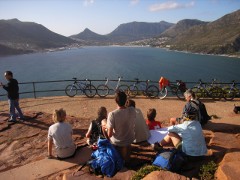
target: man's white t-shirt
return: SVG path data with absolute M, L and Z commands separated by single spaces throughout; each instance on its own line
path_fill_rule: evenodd
M 112 128 L 113 128 L 113 134 L 111 138 L 110 139 L 113 144 L 117 146 L 127 146 L 131 144 L 134 141 L 135 137 L 135 133 L 134 131 L 135 127 L 136 115 L 135 108 L 131 107 L 127 107 L 129 108 L 120 108 L 113 111 L 109 113 L 107 121 L 107 127 Z

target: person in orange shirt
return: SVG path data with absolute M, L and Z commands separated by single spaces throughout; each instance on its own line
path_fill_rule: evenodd
M 159 121 L 155 121 L 155 119 L 157 112 L 156 114 L 156 109 L 152 108 L 154 109 L 149 109 L 147 113 L 147 117 L 148 119 L 146 121 L 147 126 L 148 124 L 149 130 L 153 130 L 160 129 L 161 127 L 161 123 Z

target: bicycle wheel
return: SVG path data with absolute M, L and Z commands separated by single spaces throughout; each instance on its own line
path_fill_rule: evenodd
M 225 100 L 230 101 L 234 99 L 236 95 L 235 90 L 230 88 L 224 88 L 223 91 L 224 95 L 223 96 Z
M 178 88 L 176 92 L 176 97 L 177 95 L 178 99 L 183 100 L 185 99 L 184 92 L 182 91 Z
M 198 98 L 199 99 L 204 97 L 204 95 L 201 89 L 197 87 L 193 87 L 191 90 L 195 93 L 196 98 Z
M 107 96 L 109 93 L 109 89 L 107 85 L 103 84 L 101 86 L 100 84 L 97 88 L 97 95 L 98 93 L 99 97 L 103 97 L 102 98 Z
M 158 94 L 159 98 L 160 100 L 161 98 L 161 100 L 165 98 L 167 96 L 168 92 L 167 88 L 165 87 L 164 87 L 160 90 L 159 91 L 159 96 Z
M 118 87 L 118 91 L 125 92 L 127 96 L 129 93 L 129 87 L 126 85 L 121 85 Z
M 210 93 L 209 93 L 211 98 L 214 100 L 220 100 L 223 96 L 223 92 L 222 88 L 218 87 L 213 87 L 210 89 Z
M 77 93 L 77 87 L 74 85 L 68 85 L 67 87 L 66 85 L 65 91 L 66 95 L 70 97 L 74 97 Z
M 131 98 L 133 98 L 137 96 L 138 92 L 138 88 L 135 86 L 134 85 L 130 85 L 129 88 L 128 96 Z
M 96 95 L 97 91 L 95 87 L 96 86 L 94 86 L 90 84 L 89 85 L 88 84 L 84 90 L 84 93 L 87 97 L 92 98 Z
M 154 98 L 158 97 L 159 93 L 159 91 L 158 87 L 155 86 L 155 85 L 151 85 L 147 87 L 149 88 L 146 89 L 146 96 L 151 97 L 149 98 Z

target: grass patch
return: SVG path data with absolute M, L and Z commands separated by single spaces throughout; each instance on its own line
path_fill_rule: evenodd
M 200 179 L 205 180 L 210 180 L 214 179 L 214 175 L 216 170 L 217 170 L 217 164 L 215 162 L 211 161 L 209 163 L 202 165 L 201 169 L 200 167 L 200 171 L 199 175 Z
M 146 175 L 154 171 L 157 171 L 162 170 L 161 168 L 153 165 L 149 165 L 145 166 L 140 169 L 136 172 L 132 178 L 132 180 L 139 180 L 143 179 Z

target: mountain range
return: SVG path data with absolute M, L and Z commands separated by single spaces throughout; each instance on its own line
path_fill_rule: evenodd
M 64 47 L 71 44 L 75 42 L 75 41 L 71 39 L 61 35 L 55 33 L 51 31 L 45 27 L 39 24 L 31 22 L 22 22 L 17 19 L 13 19 L 9 20 L 0 20 L 0 53 L 3 55 L 23 53 L 33 52 L 43 50 L 49 48 L 55 48 Z
M 216 54 L 240 54 L 240 10 L 239 10 L 226 15 L 215 21 L 211 22 L 206 22 L 195 19 L 185 19 L 180 21 L 175 24 L 163 21 L 155 23 L 137 22 L 132 22 L 119 25 L 117 28 L 110 33 L 105 35 L 101 35 L 93 32 L 87 28 L 81 33 L 67 37 L 58 34 L 51 31 L 42 25 L 32 22 L 22 22 L 17 19 L 5 20 L 0 20 L 0 55 L 18 54 L 41 51 L 57 48 L 93 45 L 146 45 L 156 47 L 162 47 L 174 50 L 187 51 L 199 53 Z
M 79 34 L 70 36 L 72 38 L 76 40 L 79 40 L 90 41 L 93 43 L 107 43 L 109 44 L 124 43 L 132 41 L 140 40 L 153 37 L 158 35 L 160 34 L 175 24 L 171 23 L 170 23 L 163 21 L 162 21 L 158 23 L 134 22 L 119 25 L 115 30 L 110 33 L 106 35 L 100 35 L 91 31 L 92 30 L 86 29 L 80 33 Z
M 186 19 L 180 21 L 159 35 L 159 36 L 141 41 L 131 42 L 127 44 L 131 45 L 148 45 L 156 47 L 168 48 L 172 50 L 185 51 L 196 53 L 211 54 L 223 54 L 240 56 L 240 10 L 237 10 L 220 18 L 215 21 L 211 22 L 202 22 L 204 21 Z
M 192 27 L 183 31 L 173 38 L 166 43 L 170 45 L 171 49 L 201 53 L 212 54 L 232 54 L 240 52 L 240 10 L 230 13 L 217 20 L 212 22 L 200 24 Z

